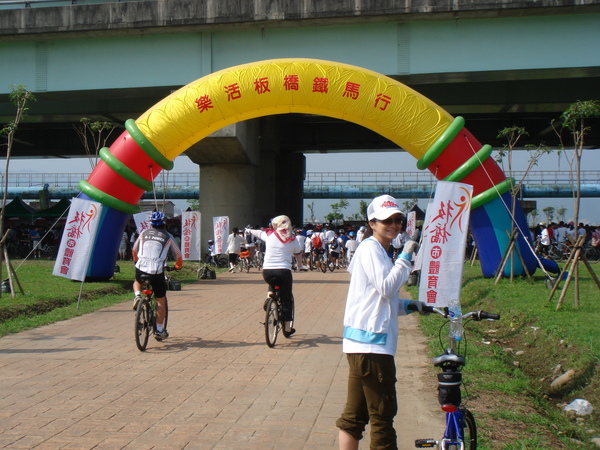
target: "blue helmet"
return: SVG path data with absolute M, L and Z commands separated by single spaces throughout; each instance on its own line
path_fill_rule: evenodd
M 151 219 L 151 224 L 154 226 L 160 226 L 165 224 L 164 219 L 164 215 L 163 213 L 158 211 L 154 211 L 152 214 Z

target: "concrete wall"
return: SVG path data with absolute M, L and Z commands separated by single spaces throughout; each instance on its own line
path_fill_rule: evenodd
M 458 17 L 502 16 L 547 13 L 561 14 L 599 4 L 598 0 L 525 0 L 521 1 L 501 0 L 286 0 L 259 0 L 251 1 L 229 0 L 160 0 L 141 2 L 124 2 L 89 5 L 75 5 L 58 7 L 10 9 L 1 11 L 0 17 L 0 36 L 22 36 L 39 33 L 61 33 L 61 38 L 68 38 L 68 33 L 101 31 L 105 36 L 107 31 L 130 34 L 134 32 L 145 32 L 154 27 L 159 27 L 167 32 L 174 32 L 169 27 L 180 29 L 186 27 L 215 27 L 226 24 L 236 24 L 240 27 L 262 25 L 297 26 L 301 23 L 320 23 L 325 20 L 352 22 L 377 19 L 388 21 L 398 20 L 405 16 L 428 16 L 434 15 Z

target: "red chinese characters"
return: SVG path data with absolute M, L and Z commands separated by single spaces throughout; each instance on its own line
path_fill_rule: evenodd
M 314 77 L 312 80 L 311 92 L 315 93 L 326 94 L 330 93 L 330 84 L 331 80 L 327 77 Z M 270 77 L 262 77 L 253 80 L 253 89 L 256 94 L 260 95 L 272 93 Z M 360 89 L 362 84 L 353 82 L 345 82 L 344 89 L 341 94 L 342 97 L 357 100 L 361 94 Z M 226 93 L 228 102 L 242 98 L 244 94 L 242 86 L 238 83 L 233 83 L 222 87 Z M 296 74 L 284 75 L 282 86 L 285 91 L 299 91 L 301 82 L 300 76 Z M 204 95 L 194 100 L 196 107 L 200 113 L 203 113 L 215 107 L 209 95 Z M 377 93 L 373 107 L 374 108 L 385 111 L 392 102 L 392 98 L 382 93 Z
M 388 96 L 381 93 L 377 94 L 377 95 L 375 99 L 374 107 L 377 108 L 377 106 L 380 110 L 385 111 L 390 103 L 391 103 L 391 97 Z
M 342 95 L 343 97 L 347 97 L 352 99 L 355 100 L 359 97 L 359 92 L 360 84 L 351 82 L 347 82 L 346 85 L 345 89 Z
M 182 236 L 183 240 L 182 245 L 182 251 L 184 259 L 190 259 L 191 249 L 192 235 L 196 227 L 196 216 L 192 216 L 192 219 L 185 219 L 182 229 Z
M 298 91 L 299 89 L 299 76 L 297 75 L 288 75 L 284 77 L 284 81 L 283 86 L 286 91 L 293 90 Z
M 206 111 L 209 109 L 213 108 L 212 101 L 208 95 L 204 95 L 195 100 L 198 109 L 201 113 Z
M 60 273 L 64 275 L 68 274 L 72 262 L 75 255 L 75 251 L 77 246 L 80 241 L 84 241 L 90 239 L 90 222 L 96 217 L 98 213 L 96 206 L 92 205 L 88 211 L 74 211 L 73 219 L 66 224 L 65 235 L 67 239 L 65 248 L 62 255 L 57 256 L 61 260 Z
M 269 88 L 269 81 L 268 77 L 264 77 L 254 81 L 255 89 L 255 91 L 259 94 L 263 94 L 267 92 L 271 92 Z
M 323 93 L 328 93 L 329 84 L 329 80 L 328 78 L 320 77 L 315 77 L 313 80 L 312 92 Z

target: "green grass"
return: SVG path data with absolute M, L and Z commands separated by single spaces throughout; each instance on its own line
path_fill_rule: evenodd
M 600 291 L 584 265 L 580 267 L 580 307 L 576 308 L 574 302 L 575 282 L 571 282 L 561 309 L 556 311 L 560 289 L 549 302 L 550 293 L 541 270 L 537 272 L 532 283 L 526 278 L 513 280 L 503 279 L 496 285 L 493 279 L 483 278 L 479 265 L 465 264 L 461 301 L 463 312 L 481 309 L 502 315 L 499 322 L 472 322 L 467 325 L 467 362 L 463 374 L 470 395 L 468 407 L 474 412 L 480 429 L 480 449 L 511 449 L 598 448 L 589 443 L 589 439 L 600 436 L 600 423 L 595 414 L 578 421 L 563 412 L 562 406 L 576 398 L 584 398 L 592 403 L 596 408 L 600 407 L 600 369 L 600 334 L 598 330 L 598 302 Z M 437 337 L 441 319 L 438 315 L 421 318 L 421 327 L 429 338 L 429 349 L 432 356 L 442 352 Z M 550 390 L 550 383 L 569 369 L 575 370 L 576 378 L 561 390 Z M 418 295 L 416 287 L 408 288 L 415 299 Z M 592 264 L 593 269 L 600 275 L 600 265 Z M 573 443 L 572 439 L 584 442 L 583 446 Z M 598 430 L 593 433 L 585 431 L 591 429 Z
M 7 335 L 92 312 L 105 307 L 132 299 L 132 287 L 135 271 L 132 261 L 118 261 L 120 272 L 115 274 L 110 280 L 101 282 L 87 282 L 83 284 L 79 282 L 52 275 L 54 261 L 40 260 L 31 260 L 20 265 L 20 261 L 11 261 L 23 290 L 23 295 L 14 280 L 15 298 L 9 293 L 3 293 L 0 299 L 0 336 Z M 199 263 L 186 263 L 181 271 L 174 273 L 173 277 L 177 279 L 184 285 L 197 280 L 196 270 Z M 5 264 L 2 273 L 4 280 L 8 277 Z M 81 290 L 81 300 L 77 306 Z

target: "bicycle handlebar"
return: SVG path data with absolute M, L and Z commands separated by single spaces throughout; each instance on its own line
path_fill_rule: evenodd
M 498 314 L 491 313 L 481 310 L 477 310 L 462 315 L 462 319 L 466 319 L 469 318 L 475 321 L 488 320 L 500 320 L 500 315 Z M 421 305 L 422 312 L 429 313 L 435 313 L 449 319 L 448 307 L 438 308 L 434 307 L 424 304 Z M 419 307 L 415 303 L 407 305 L 407 309 L 415 312 L 419 311 Z

